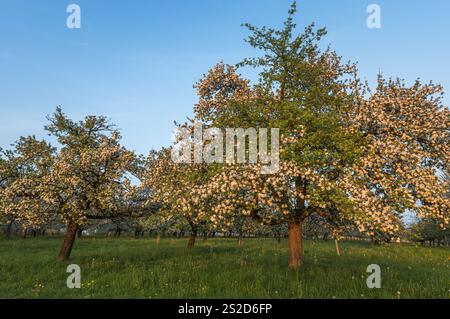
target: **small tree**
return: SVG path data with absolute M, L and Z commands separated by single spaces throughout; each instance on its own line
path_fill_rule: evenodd
M 17 220 L 24 221 L 31 225 L 39 225 L 51 218 L 57 218 L 66 224 L 66 234 L 58 258 L 63 261 L 70 257 L 77 231 L 81 227 L 90 219 L 109 219 L 119 216 L 128 216 L 141 215 L 158 209 L 154 204 L 143 205 L 148 199 L 139 186 L 134 186 L 131 179 L 136 170 L 136 156 L 120 145 L 120 133 L 105 117 L 89 116 L 79 122 L 72 121 L 58 107 L 56 111 L 49 119 L 50 123 L 46 128 L 49 133 L 57 138 L 60 145 L 58 153 L 44 142 L 38 142 L 33 139 L 21 139 L 16 148 L 20 160 L 24 162 L 20 167 L 22 172 L 19 179 L 9 186 L 4 192 L 6 200 L 6 212 L 14 215 Z
M 450 237 L 450 229 L 443 229 L 440 225 L 440 221 L 433 219 L 420 219 L 416 224 L 411 227 L 410 232 L 412 240 L 420 242 L 424 245 L 427 241 L 431 245 L 435 243 L 439 244 L 442 243 L 448 246 Z
M 2 151 L 2 157 L 0 160 L 0 193 L 1 197 L 0 204 L 2 215 L 7 223 L 7 236 L 9 238 L 12 222 L 24 229 L 25 235 L 28 228 L 39 229 L 49 224 L 55 219 L 54 210 L 54 206 L 47 202 L 46 198 L 42 198 L 40 193 L 42 179 L 50 173 L 55 157 L 55 149 L 44 141 L 39 141 L 33 136 L 28 137 L 22 137 L 14 144 L 12 150 Z
M 212 194 L 208 191 L 206 181 L 208 180 L 208 176 L 204 170 L 204 163 L 175 163 L 172 159 L 172 151 L 169 147 L 157 152 L 153 152 L 149 157 L 146 176 L 144 183 L 151 191 L 152 197 L 163 205 L 159 214 L 164 214 L 166 218 L 176 217 L 178 216 L 187 222 L 191 230 L 191 234 L 188 243 L 189 250 L 194 247 L 200 227 L 209 222 L 211 214 L 210 207 L 210 202 L 212 199 Z

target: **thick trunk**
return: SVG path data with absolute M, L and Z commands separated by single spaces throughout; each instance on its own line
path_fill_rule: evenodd
M 157 233 L 156 238 L 156 245 L 159 246 L 160 244 L 161 237 L 160 233 Z
M 289 222 L 289 260 L 288 265 L 290 269 L 296 269 L 300 267 L 303 263 L 302 239 L 302 220 L 299 218 L 292 218 Z
M 197 235 L 197 231 L 195 230 L 193 230 L 189 238 L 188 244 L 187 246 L 188 250 L 192 250 L 193 246 L 194 247 Z
M 58 259 L 59 260 L 61 261 L 65 261 L 69 259 L 75 240 L 77 231 L 77 226 L 73 223 L 69 223 L 67 229 L 64 239 L 64 241 L 59 254 Z
M 82 232 L 84 231 L 80 228 L 78 228 L 77 231 L 77 237 L 80 238 L 82 237 Z
M 340 248 L 339 246 L 339 242 L 336 238 L 335 240 L 335 244 L 336 252 L 338 256 L 341 256 Z

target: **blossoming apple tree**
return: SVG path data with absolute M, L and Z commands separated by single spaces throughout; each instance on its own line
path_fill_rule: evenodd
M 309 25 L 301 35 L 294 35 L 295 25 L 292 20 L 297 8 L 293 3 L 283 30 L 247 26 L 252 33 L 248 40 L 250 45 L 264 52 L 261 56 L 243 61 L 238 65 L 256 67 L 260 75 L 258 83 L 250 87 L 249 82 L 237 75 L 234 68 L 220 64 L 211 70 L 201 83 L 201 90 L 208 93 L 205 100 L 197 106 L 196 113 L 202 117 L 207 113 L 210 125 L 220 127 L 278 127 L 282 133 L 280 154 L 281 158 L 279 173 L 271 175 L 261 174 L 260 165 L 223 165 L 223 170 L 212 178 L 210 185 L 218 199 L 213 209 L 212 222 L 217 223 L 228 215 L 238 213 L 258 220 L 263 223 L 274 225 L 287 222 L 289 226 L 289 267 L 296 268 L 302 264 L 302 224 L 307 217 L 316 213 L 333 226 L 336 238 L 346 226 L 356 226 L 362 232 L 372 235 L 378 231 L 394 235 L 401 222 L 401 214 L 408 210 L 441 218 L 443 226 L 448 224 L 448 184 L 438 177 L 440 170 L 448 170 L 448 109 L 439 104 L 438 94 L 441 87 L 417 83 L 412 89 L 395 82 L 380 82 L 376 93 L 362 91 L 356 68 L 352 63 L 345 63 L 332 49 L 321 50 L 319 44 L 326 31 Z
M 26 165 L 16 180 L 3 191 L 5 205 L 4 210 L 16 219 L 36 226 L 49 218 L 57 218 L 66 225 L 66 234 L 58 258 L 64 260 L 69 259 L 77 232 L 88 220 L 109 219 L 119 216 L 138 216 L 155 211 L 158 207 L 153 203 L 145 204 L 149 199 L 143 187 L 132 184 L 132 176 L 137 176 L 137 159 L 133 152 L 126 150 L 120 143 L 120 133 L 105 117 L 89 116 L 79 122 L 72 121 L 59 109 L 48 119 L 50 123 L 45 129 L 58 139 L 60 146 L 57 152 L 44 142 L 28 140 L 24 149 L 19 142 L 17 152 Z

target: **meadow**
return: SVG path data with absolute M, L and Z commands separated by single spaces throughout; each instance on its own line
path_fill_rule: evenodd
M 65 263 L 57 262 L 56 257 L 63 239 L 55 237 L 0 239 L 0 298 L 385 298 L 389 299 L 406 298 L 450 298 L 450 249 L 403 244 L 377 245 L 366 242 L 341 242 L 342 256 L 337 256 L 333 242 L 305 241 L 305 264 L 301 269 L 293 271 L 287 268 L 288 241 L 278 242 L 273 239 L 245 239 L 243 246 L 237 246 L 235 239 L 217 238 L 199 241 L 191 253 L 187 252 L 185 239 L 162 238 L 159 247 L 152 238 L 81 238 L 76 241 L 71 260 Z M 82 289 L 68 289 L 66 285 L 67 274 L 66 267 L 70 264 L 78 264 L 81 268 Z M 369 264 L 379 264 L 382 272 L 382 289 L 369 289 L 365 282 L 369 275 L 366 271 Z

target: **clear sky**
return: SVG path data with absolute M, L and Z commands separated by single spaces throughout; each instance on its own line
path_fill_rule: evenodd
M 212 66 L 222 60 L 231 65 L 254 53 L 242 40 L 248 33 L 239 25 L 246 21 L 257 25 L 280 26 L 285 18 L 291 0 L 135 0 L 131 1 L 93 0 L 0 0 L 0 147 L 7 147 L 20 136 L 34 134 L 41 138 L 46 137 L 42 127 L 46 122 L 45 118 L 59 104 L 71 118 L 79 119 L 89 114 L 101 114 L 109 117 L 122 129 L 124 145 L 140 153 L 169 144 L 174 120 L 181 121 L 191 114 L 196 92 L 191 86 Z M 373 83 L 379 70 L 387 76 L 398 76 L 411 81 L 417 78 L 442 84 L 450 92 L 450 0 L 299 0 L 297 22 L 301 27 L 313 21 L 330 31 L 325 41 L 346 59 L 358 61 L 361 76 Z M 368 29 L 366 8 L 371 2 L 381 6 L 382 29 Z M 71 2 L 81 6 L 81 29 L 68 29 L 66 8 Z M 444 98 L 448 106 L 449 94 Z

